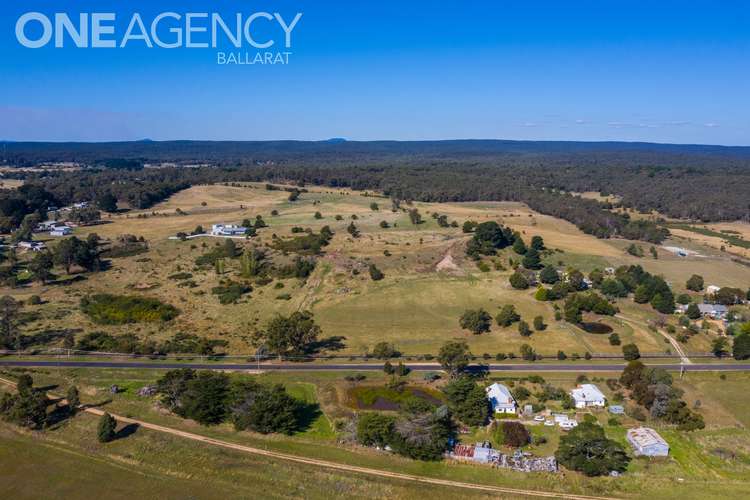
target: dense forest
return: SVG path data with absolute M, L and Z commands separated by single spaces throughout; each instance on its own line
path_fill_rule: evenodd
M 750 147 L 688 146 L 635 143 L 593 143 L 490 141 L 385 142 L 303 142 L 287 141 L 265 142 L 140 142 L 130 143 L 67 144 L 39 143 L 6 143 L 5 159 L 9 165 L 32 166 L 47 162 L 77 162 L 85 168 L 77 171 L 12 171 L 6 175 L 25 178 L 27 183 L 44 189 L 50 199 L 64 203 L 97 199 L 108 193 L 136 208 L 146 208 L 191 185 L 221 182 L 260 181 L 300 183 L 381 191 L 394 199 L 438 202 L 503 200 L 524 202 L 539 212 L 565 219 L 597 237 L 625 237 L 659 243 L 668 233 L 652 223 L 630 221 L 629 216 L 609 211 L 610 205 L 574 196 L 568 193 L 590 191 L 619 195 L 621 206 L 645 212 L 655 210 L 669 217 L 704 221 L 750 220 Z M 35 210 L 41 193 L 34 192 L 37 203 L 28 203 L 21 191 L 4 190 L 0 192 L 0 210 L 8 216 L 4 207 L 13 208 L 15 222 L 25 206 Z M 143 168 L 148 164 L 172 163 L 178 166 Z

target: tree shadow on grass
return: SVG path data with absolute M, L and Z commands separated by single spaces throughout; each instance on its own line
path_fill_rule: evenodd
M 47 428 L 51 430 L 55 430 L 61 426 L 65 422 L 69 420 L 72 416 L 70 413 L 69 407 L 66 405 L 56 405 L 52 412 L 48 413 L 46 423 Z
M 38 391 L 45 392 L 51 391 L 56 389 L 59 388 L 59 384 L 52 384 L 50 385 L 37 387 L 33 388 Z M 54 401 L 54 398 L 50 400 Z
M 296 432 L 304 432 L 310 429 L 315 421 L 323 414 L 318 403 L 301 403 L 297 411 L 297 427 Z
M 114 434 L 115 435 L 112 441 L 126 438 L 136 433 L 140 426 L 139 424 L 135 423 L 131 423 L 126 425 Z
M 305 350 L 306 354 L 318 354 L 324 351 L 338 351 L 344 349 L 347 345 L 343 342 L 347 338 L 343 336 L 331 336 L 309 344 Z

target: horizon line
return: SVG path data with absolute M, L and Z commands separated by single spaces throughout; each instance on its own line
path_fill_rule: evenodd
M 502 142 L 525 143 L 598 144 L 620 144 L 637 145 L 701 147 L 732 148 L 750 148 L 750 144 L 745 145 L 739 144 L 693 143 L 642 141 L 613 139 L 599 140 L 583 139 L 579 140 L 559 139 L 515 139 L 493 138 L 453 138 L 431 139 L 349 139 L 342 137 L 333 137 L 322 139 L 186 139 L 121 139 L 96 141 L 76 140 L 16 140 L 0 139 L 0 144 L 86 144 L 95 145 L 99 144 L 156 143 L 191 142 L 218 143 L 278 143 L 282 142 L 297 143 L 329 143 L 333 145 L 349 143 L 419 143 L 474 142 Z

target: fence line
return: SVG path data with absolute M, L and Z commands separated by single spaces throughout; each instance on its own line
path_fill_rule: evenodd
M 204 354 L 183 353 L 171 354 L 153 354 L 88 351 L 58 348 L 50 349 L 22 350 L 0 350 L 0 355 L 35 356 L 49 356 L 66 357 L 73 356 L 114 357 L 136 359 L 165 360 L 191 360 L 198 359 L 210 361 L 229 360 L 233 359 L 254 362 L 266 361 L 279 359 L 279 356 L 249 354 L 245 355 L 217 354 L 208 355 Z M 360 360 L 368 360 L 376 362 L 384 359 L 370 355 L 356 354 L 349 355 L 331 354 L 323 355 L 281 356 L 282 361 Z M 436 356 L 429 354 L 403 354 L 389 359 L 411 361 L 431 361 L 436 360 Z M 681 355 L 674 353 L 641 353 L 641 358 L 650 359 L 680 359 Z M 590 359 L 610 359 L 614 360 L 623 359 L 622 355 L 603 353 L 590 353 Z M 496 356 L 473 355 L 472 361 L 493 361 L 497 360 Z M 687 353 L 687 357 L 702 358 L 715 358 L 713 353 Z M 540 354 L 542 359 L 556 359 L 558 354 Z M 522 359 L 519 355 L 514 358 L 505 358 L 502 360 Z M 566 360 L 573 361 L 569 353 Z M 578 360 L 585 360 L 585 356 L 580 356 Z

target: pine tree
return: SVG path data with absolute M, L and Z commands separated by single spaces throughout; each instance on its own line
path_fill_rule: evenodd
M 533 248 L 527 249 L 527 251 L 522 260 L 523 266 L 528 269 L 537 269 L 541 267 L 541 262 L 538 251 Z
M 68 404 L 68 409 L 70 416 L 75 415 L 77 411 L 80 404 L 79 392 L 76 386 L 71 386 L 67 392 L 66 397 Z
M 105 412 L 101 417 L 98 424 L 98 428 L 97 435 L 99 442 L 104 443 L 112 441 L 115 437 L 116 421 L 110 414 Z

